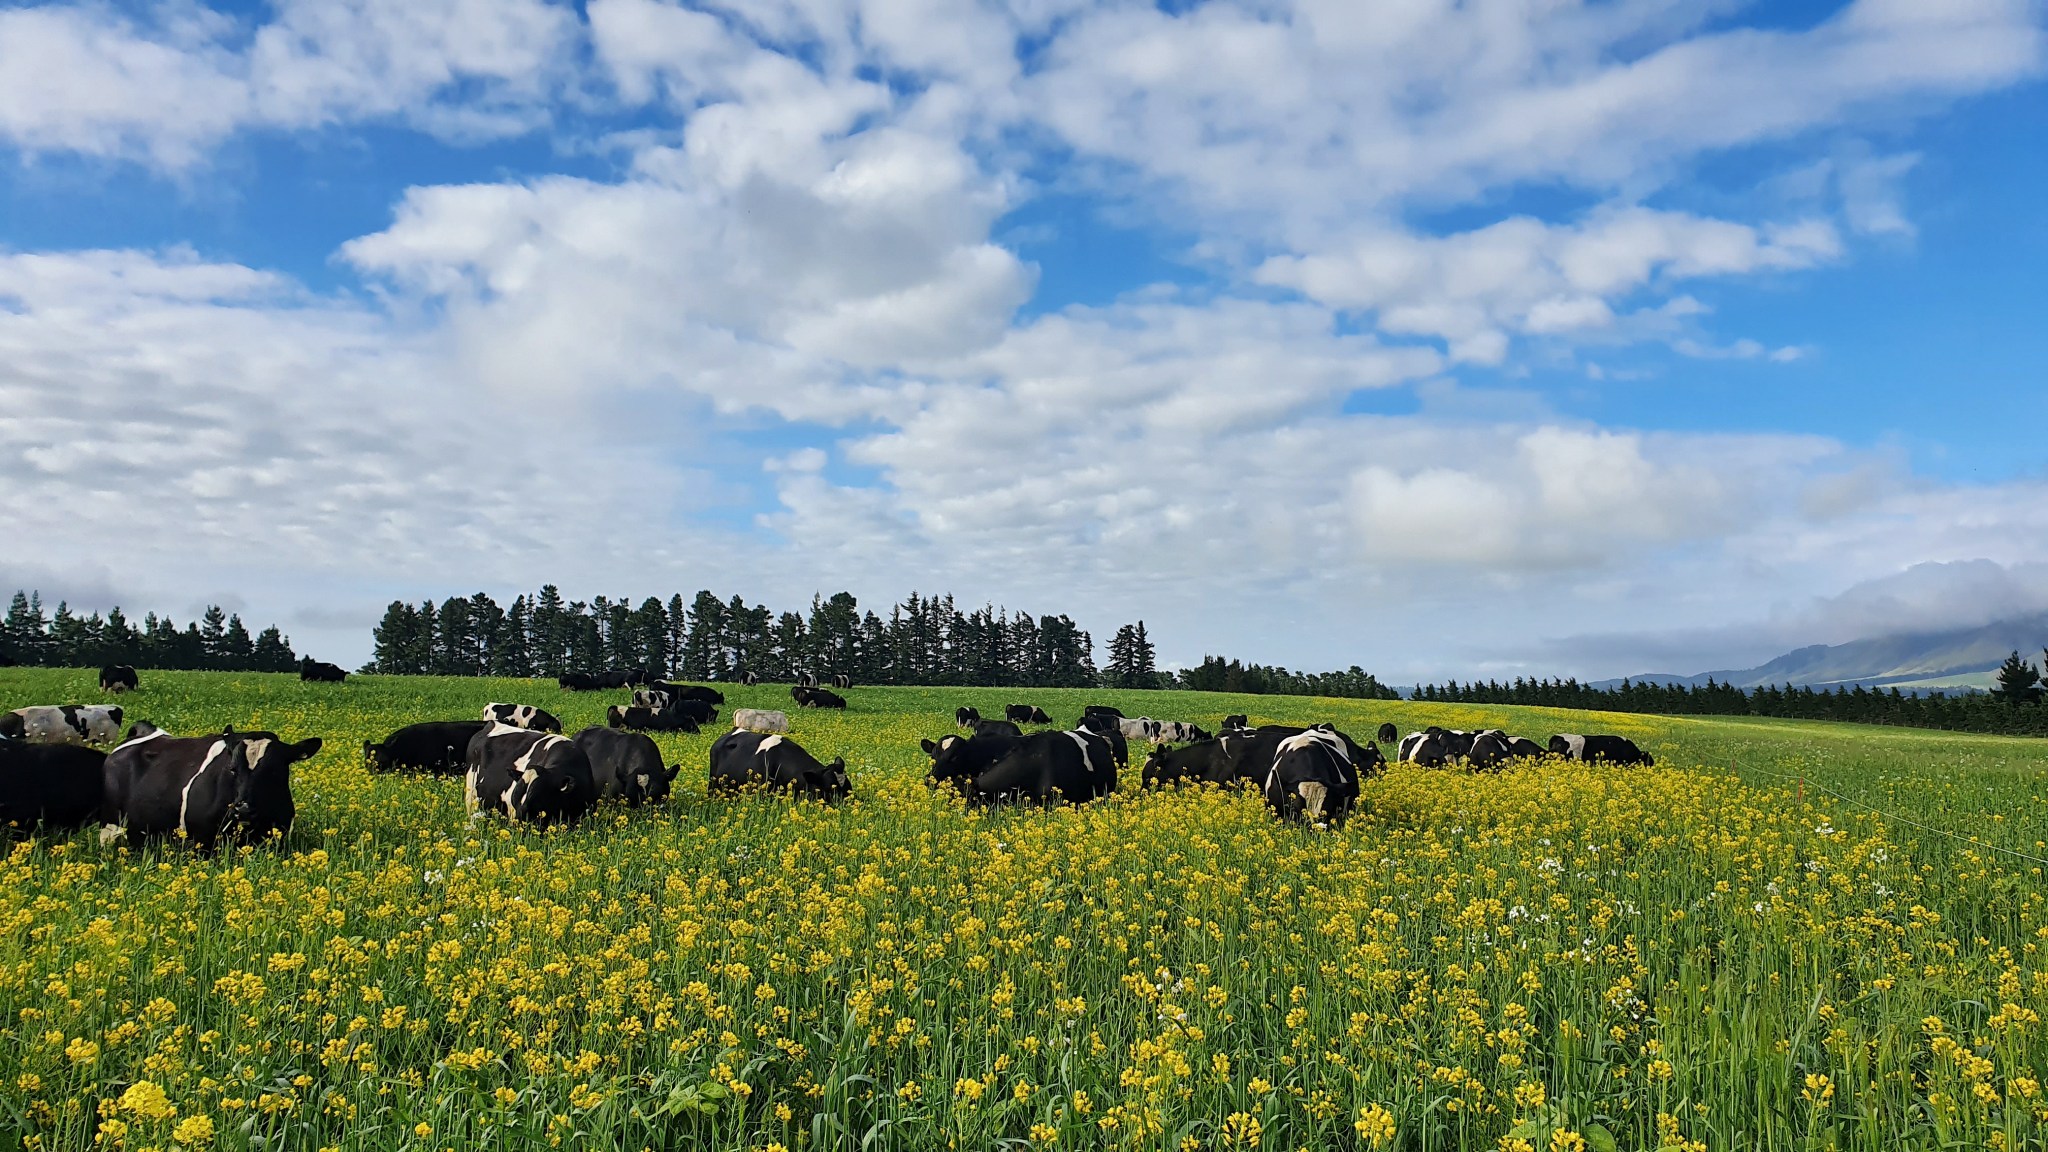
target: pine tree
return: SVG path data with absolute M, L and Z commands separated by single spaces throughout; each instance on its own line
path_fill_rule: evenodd
M 271 624 L 258 634 L 253 644 L 252 661 L 254 668 L 259 671 L 278 672 L 291 672 L 297 666 L 297 658 L 290 646 L 288 639 L 282 635 L 278 627 Z
M 208 605 L 205 609 L 198 627 L 200 655 L 204 667 L 218 669 L 227 667 L 228 656 L 225 650 L 226 614 L 219 605 Z
M 2015 705 L 2038 702 L 2042 696 L 2041 674 L 2014 650 L 1997 671 L 1997 686 L 1991 691 L 1993 695 L 2009 705 Z
M 1145 624 L 1141 618 L 1136 624 L 1133 642 L 1132 687 L 1151 689 L 1157 687 L 1156 652 L 1148 637 Z
M 230 615 L 222 640 L 221 649 L 225 668 L 237 671 L 254 670 L 254 641 L 238 614 Z

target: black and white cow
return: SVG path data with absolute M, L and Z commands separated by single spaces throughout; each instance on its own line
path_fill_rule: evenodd
M 1018 799 L 1042 803 L 1058 801 L 1080 804 L 1115 792 L 1118 769 L 1109 740 L 1097 732 L 1083 731 L 1041 731 L 1019 737 L 980 736 L 968 737 L 948 736 L 921 743 L 932 762 L 928 783 L 952 785 L 974 805 Z
M 1319 725 L 1279 741 L 1262 790 L 1269 805 L 1283 819 L 1319 825 L 1342 826 L 1359 796 L 1361 771 L 1353 766 L 1350 742 L 1328 725 Z
M 1196 724 L 1173 721 L 1158 721 L 1152 739 L 1163 742 L 1187 742 L 1213 739 L 1213 735 L 1204 731 Z
M 803 673 L 798 675 L 794 683 L 796 687 L 807 689 L 818 689 L 821 685 L 819 677 L 814 673 Z
M 969 706 L 956 707 L 955 716 L 956 727 L 970 729 L 981 722 L 982 718 L 977 709 Z
M 541 732 L 500 723 L 474 736 L 466 752 L 465 803 L 472 818 L 487 811 L 542 828 L 558 822 L 574 824 L 591 809 L 597 797 L 588 755 L 572 741 L 556 733 Z
M 645 687 L 634 692 L 635 703 L 639 703 L 642 693 L 667 695 L 671 700 L 694 700 L 713 705 L 722 705 L 726 702 L 723 693 L 709 687 L 670 682 L 653 678 L 647 682 Z
M 1248 781 L 1264 787 L 1284 741 L 1309 732 L 1320 732 L 1334 737 L 1345 750 L 1350 765 L 1359 776 L 1369 778 L 1384 770 L 1385 761 L 1376 744 L 1358 745 L 1348 735 L 1328 724 L 1311 727 L 1267 725 L 1234 733 L 1225 733 L 1216 737 L 1223 751 L 1213 772 L 1205 778 L 1214 783 Z
M 1383 722 L 1379 727 L 1376 734 L 1377 743 L 1390 744 L 1396 743 L 1399 737 L 1398 730 L 1392 722 Z
M 314 660 L 309 657 L 303 657 L 300 666 L 300 677 L 302 682 L 329 682 L 338 683 L 346 680 L 347 672 L 337 665 Z
M 798 686 L 792 688 L 792 696 L 801 707 L 844 710 L 847 705 L 846 700 L 831 690 L 815 687 L 809 688 Z
M 99 672 L 99 686 L 101 691 L 115 694 L 136 690 L 140 684 L 134 666 L 124 665 L 105 665 Z
M 484 721 L 537 731 L 541 731 L 561 734 L 561 722 L 551 714 L 537 707 L 509 703 L 491 702 L 483 707 L 480 717 Z
M 659 747 L 645 734 L 594 726 L 577 733 L 572 742 L 583 751 L 589 763 L 597 799 L 624 799 L 630 807 L 638 807 L 642 802 L 659 803 L 669 796 L 673 779 L 679 773 L 680 765 L 664 767 Z
M 1160 722 L 1144 717 L 1118 719 L 1117 724 L 1118 730 L 1128 740 L 1146 740 L 1158 742 L 1161 729 Z
M 1549 739 L 1548 751 L 1571 760 L 1588 761 L 1605 761 L 1619 765 L 1654 766 L 1654 759 L 1632 741 L 1622 736 L 1598 734 L 1589 735 L 1558 734 Z
M 100 705 L 64 705 L 60 706 L 28 706 L 0 715 L 0 737 L 38 744 L 66 744 L 87 745 L 112 744 L 118 742 L 124 710 L 120 706 Z
M 217 736 L 178 738 L 153 728 L 145 733 L 139 733 L 109 753 L 103 768 L 102 841 L 125 835 L 131 847 L 159 837 L 184 836 L 202 851 L 210 851 L 221 841 L 250 842 L 288 833 L 296 814 L 290 784 L 290 766 L 318 753 L 323 741 L 316 736 L 293 744 L 268 731 L 235 732 L 229 729 Z
M 1124 715 L 1120 710 L 1114 707 L 1095 705 L 1086 705 L 1084 709 L 1083 717 L 1096 716 L 1104 716 L 1115 719 L 1121 719 Z
M 1545 754 L 1545 748 L 1531 739 L 1523 737 L 1510 737 L 1508 740 L 1511 756 L 1518 759 L 1537 758 Z
M 1241 730 L 1249 728 L 1248 714 L 1233 714 L 1223 718 L 1219 728 L 1224 731 Z
M 709 789 L 714 793 L 732 793 L 754 785 L 833 801 L 851 794 L 851 785 L 842 756 L 825 765 L 786 736 L 734 729 L 719 738 L 710 748 Z
M 1211 739 L 1176 747 L 1156 744 L 1142 766 L 1141 780 L 1144 787 L 1167 786 L 1186 781 L 1196 782 L 1217 778 L 1221 773 L 1225 753 L 1222 739 Z M 1226 734 L 1243 730 L 1226 728 Z
M 1474 771 L 1496 770 L 1514 756 L 1508 737 L 1503 733 L 1489 730 L 1478 733 L 1475 737 L 1466 757 L 1467 767 Z
M 1028 704 L 1008 704 L 1005 709 L 1005 718 L 1010 722 L 1021 725 L 1028 724 L 1052 724 L 1052 719 L 1040 707 Z
M 1419 732 L 1411 733 L 1402 739 L 1398 748 L 1398 759 L 1403 762 L 1412 763 L 1424 768 L 1440 768 L 1450 762 L 1451 757 L 1445 731 L 1436 727 Z
M 740 671 L 734 676 L 734 680 L 744 686 L 751 687 L 758 685 L 760 681 L 759 675 L 751 671 Z
M 854 686 L 850 676 L 846 674 L 834 674 L 829 678 L 829 682 L 834 689 L 847 690 Z
M 482 720 L 418 722 L 393 731 L 380 743 L 365 742 L 363 748 L 365 767 L 372 772 L 418 771 L 440 776 L 460 775 L 465 771 L 467 749 L 471 740 L 491 724 Z
M 787 713 L 777 710 L 739 708 L 732 713 L 733 729 L 768 734 L 786 734 L 790 731 Z
M 33 832 L 38 826 L 51 831 L 75 831 L 94 822 L 102 806 L 105 752 L 76 745 L 33 745 L 17 740 L 0 740 L 0 826 Z
M 677 710 L 658 710 L 642 707 L 611 705 L 606 711 L 606 724 L 610 729 L 694 733 L 699 730 L 700 724 L 695 715 Z

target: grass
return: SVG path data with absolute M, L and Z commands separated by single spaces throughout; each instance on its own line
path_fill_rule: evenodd
M 2048 856 L 2042 741 L 1821 724 L 1197 694 L 854 688 L 847 713 L 792 713 L 796 738 L 822 757 L 846 755 L 858 797 L 836 807 L 764 797 L 704 798 L 705 735 L 658 738 L 685 770 L 665 810 L 605 810 L 578 829 L 540 834 L 463 816 L 459 782 L 365 775 L 360 744 L 412 720 L 471 717 L 486 699 L 541 704 L 575 731 L 621 694 L 569 694 L 538 682 L 359 677 L 335 687 L 263 675 L 149 673 L 126 707 L 174 732 L 263 727 L 328 745 L 294 780 L 300 816 L 289 843 L 203 860 L 173 844 L 134 854 L 84 835 L 17 842 L 0 866 L 0 1147 L 463 1149 L 482 1146 L 813 1148 L 1841 1148 L 2043 1147 L 2048 918 L 2042 866 L 2010 853 Z M 1361 737 L 1380 724 L 1622 732 L 1658 756 L 1655 769 L 1539 763 L 1486 777 L 1398 768 L 1367 786 L 1361 814 L 1339 835 L 1277 826 L 1254 796 L 1200 789 L 1120 796 L 1082 809 L 967 811 L 924 789 L 917 738 L 947 731 L 958 703 L 991 710 L 1027 699 L 1070 722 L 1089 701 L 1172 719 L 1332 720 Z M 99 699 L 90 670 L 0 670 L 0 707 Z M 731 690 L 727 706 L 786 706 L 784 688 Z

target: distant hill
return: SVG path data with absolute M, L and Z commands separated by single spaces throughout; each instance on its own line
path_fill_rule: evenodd
M 1709 680 L 1745 688 L 1769 685 L 1900 687 L 1901 691 L 1992 687 L 1998 667 L 2013 650 L 2038 663 L 2048 642 L 2048 614 L 1993 623 L 1972 629 L 1898 635 L 1854 641 L 1837 645 L 1813 645 L 1791 651 L 1755 668 L 1717 671 L 1688 676 L 1655 673 L 1628 678 L 1635 682 L 1699 685 Z M 1610 687 L 1622 682 L 1613 679 L 1593 686 Z

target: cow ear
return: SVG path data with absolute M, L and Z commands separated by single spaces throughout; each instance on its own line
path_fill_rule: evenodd
M 679 774 L 681 765 L 678 763 L 667 768 L 664 777 L 664 781 L 673 781 Z
M 312 737 L 292 746 L 292 750 L 296 759 L 306 759 L 318 753 L 324 745 L 321 737 Z
M 827 767 L 833 771 L 843 774 L 845 770 L 845 762 L 843 756 L 835 758 Z
M 922 739 L 921 744 L 922 750 L 929 755 L 935 755 L 939 749 L 930 739 Z

